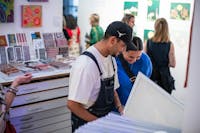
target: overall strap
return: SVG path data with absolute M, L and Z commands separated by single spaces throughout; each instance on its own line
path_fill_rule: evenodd
M 91 53 L 87 51 L 86 51 L 81 54 L 84 55 L 85 55 L 89 57 L 94 61 L 97 66 L 100 73 L 100 77 L 102 74 L 102 73 L 100 69 L 99 65 L 94 55 Z

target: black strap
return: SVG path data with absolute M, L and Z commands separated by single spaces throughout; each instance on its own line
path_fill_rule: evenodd
M 102 73 L 99 66 L 97 61 L 94 55 L 91 53 L 87 51 L 86 51 L 81 54 L 84 55 L 85 55 L 91 58 L 96 64 L 100 73 L 100 77 L 102 74 Z
M 136 78 L 137 77 L 133 74 L 128 65 L 128 63 L 124 58 L 122 54 L 121 55 L 120 53 L 119 58 L 125 71 L 130 79 L 131 82 L 134 82 Z

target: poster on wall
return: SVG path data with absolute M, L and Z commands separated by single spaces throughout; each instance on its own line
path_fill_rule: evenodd
M 147 14 L 147 20 L 152 21 L 154 21 L 158 18 L 159 14 L 159 10 L 160 0 L 147 0 L 147 7 L 148 5 Z
M 9 34 L 7 35 L 8 39 L 9 46 L 15 46 L 16 44 L 16 39 L 15 34 Z
M 171 19 L 180 20 L 189 20 L 190 18 L 190 6 L 191 8 L 190 3 L 171 3 L 170 12 L 170 17 Z
M 41 27 L 42 23 L 42 6 L 38 5 L 22 5 L 22 27 Z
M 129 2 L 125 1 L 124 4 L 124 13 L 127 14 L 134 14 L 132 15 L 137 16 L 138 12 L 138 2 Z
M 14 0 L 0 0 L 0 23 L 13 23 L 14 21 Z
M 152 38 L 154 34 L 154 31 L 149 29 L 144 29 L 144 43 L 146 43 L 148 39 Z

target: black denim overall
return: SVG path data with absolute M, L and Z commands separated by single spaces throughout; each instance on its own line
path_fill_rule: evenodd
M 113 76 L 109 78 L 101 79 L 101 86 L 99 94 L 96 101 L 95 102 L 92 106 L 87 109 L 89 112 L 98 117 L 101 117 L 106 115 L 111 111 L 113 110 L 114 106 L 114 76 L 116 75 L 113 75 Z M 72 132 L 74 132 L 79 126 L 83 125 L 88 122 L 86 121 L 85 121 L 74 114 L 72 112 L 71 120 L 72 118 Z M 96 64 L 100 73 L 100 76 L 102 76 L 102 73 L 95 57 L 91 53 L 86 51 L 86 52 L 83 53 L 83 55 L 89 56 Z M 114 72 L 115 74 L 115 70 L 114 66 L 113 61 L 112 61 Z

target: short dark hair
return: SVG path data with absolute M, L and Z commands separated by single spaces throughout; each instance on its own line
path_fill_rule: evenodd
M 66 23 L 66 27 L 70 29 L 76 29 L 77 25 L 77 22 L 74 16 L 70 14 L 66 15 L 68 16 L 65 16 Z
M 133 47 L 132 45 L 132 47 L 128 47 L 127 46 L 126 51 L 138 51 L 143 50 L 143 43 L 141 39 L 139 37 L 135 36 L 134 36 L 132 40 Z

